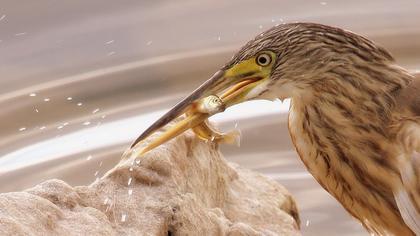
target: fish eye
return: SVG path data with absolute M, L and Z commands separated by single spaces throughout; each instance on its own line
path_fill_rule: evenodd
M 270 54 L 266 53 L 263 53 L 259 54 L 256 58 L 256 63 L 261 66 L 267 66 L 271 64 L 272 60 L 272 58 Z

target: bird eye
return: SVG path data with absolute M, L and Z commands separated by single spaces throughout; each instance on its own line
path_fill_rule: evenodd
M 267 66 L 271 64 L 272 59 L 271 55 L 270 55 L 266 53 L 261 53 L 263 54 L 258 55 L 256 59 L 256 63 L 261 66 Z

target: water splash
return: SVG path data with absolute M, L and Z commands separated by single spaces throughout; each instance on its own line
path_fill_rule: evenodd
M 107 197 L 106 197 L 103 204 L 106 205 L 109 203 L 110 199 Z
M 17 33 L 14 35 L 18 37 L 21 36 L 25 35 L 28 33 L 24 32 L 19 32 L 21 33 Z
M 127 218 L 127 216 L 124 212 L 121 216 L 121 222 L 125 222 Z
M 111 210 L 115 203 L 112 198 L 111 200 L 109 197 L 106 197 L 104 201 L 104 205 L 106 205 L 106 206 L 105 212 L 109 212 L 107 211 Z

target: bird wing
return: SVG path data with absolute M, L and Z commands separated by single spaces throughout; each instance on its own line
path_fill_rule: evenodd
M 399 168 L 400 168 L 401 177 L 403 185 L 394 190 L 394 197 L 401 214 L 404 221 L 416 235 L 420 235 L 420 185 L 420 123 L 410 125 L 411 132 L 404 137 L 404 147 L 406 150 L 400 157 L 401 163 Z M 414 147 L 417 147 L 415 151 Z
M 409 86 L 401 91 L 396 98 L 399 115 L 400 116 L 398 120 L 394 122 L 395 134 L 396 140 L 403 150 L 399 159 L 401 161 L 400 168 L 401 177 L 403 184 L 400 188 L 394 190 L 394 197 L 401 214 L 404 221 L 416 235 L 420 235 L 420 74 L 417 74 Z

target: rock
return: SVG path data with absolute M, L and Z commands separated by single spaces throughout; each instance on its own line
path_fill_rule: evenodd
M 129 152 L 124 154 L 120 163 L 101 178 L 88 186 L 72 187 L 60 180 L 49 180 L 25 191 L 0 194 L 0 235 L 232 235 L 299 235 L 299 216 L 294 200 L 284 187 L 266 177 L 226 162 L 218 150 L 217 144 L 204 142 L 198 139 L 189 131 L 173 140 L 149 152 L 140 158 Z

